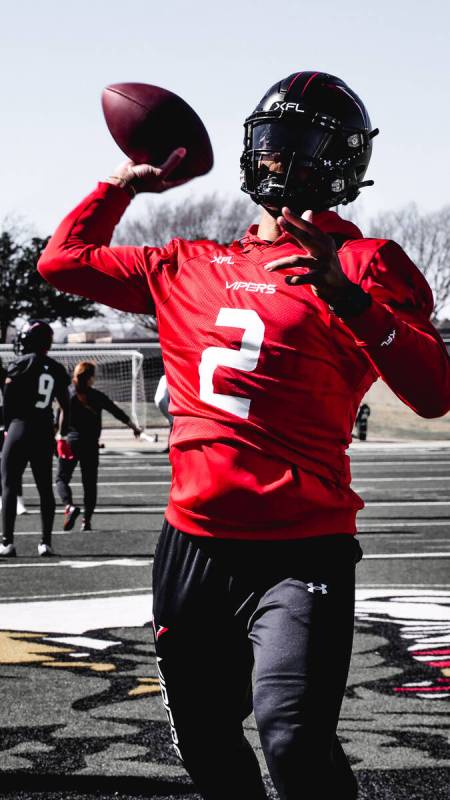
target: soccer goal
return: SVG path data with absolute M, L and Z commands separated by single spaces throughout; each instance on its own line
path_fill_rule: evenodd
M 136 349 L 124 349 L 110 348 L 106 349 L 92 348 L 64 348 L 55 346 L 49 353 L 52 358 L 63 364 L 71 377 L 75 367 L 80 361 L 89 361 L 94 363 L 96 367 L 96 376 L 95 387 L 104 392 L 128 414 L 136 425 L 142 428 L 147 427 L 147 402 L 143 370 L 144 355 Z M 0 356 L 5 367 L 18 356 L 13 351 L 12 347 L 5 346 L 0 348 Z M 104 427 L 122 427 L 121 423 L 109 414 L 104 414 Z

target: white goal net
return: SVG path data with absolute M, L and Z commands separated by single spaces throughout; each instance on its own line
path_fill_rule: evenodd
M 96 369 L 96 376 L 95 387 L 106 394 L 128 414 L 136 425 L 142 428 L 147 427 L 147 402 L 144 378 L 144 355 L 136 349 L 63 348 L 56 346 L 48 353 L 52 358 L 63 364 L 71 377 L 75 367 L 80 361 L 89 361 L 95 363 Z M 17 357 L 11 346 L 1 346 L 0 351 L 0 356 L 5 367 Z M 122 423 L 108 414 L 104 414 L 103 427 L 123 427 Z

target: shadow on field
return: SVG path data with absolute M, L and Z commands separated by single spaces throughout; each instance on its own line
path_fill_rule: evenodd
M 165 780 L 138 777 L 91 775 L 65 775 L 37 774 L 29 772 L 0 772 L 1 796 L 13 800 L 31 800 L 45 797 L 45 800 L 131 800 L 169 800 L 173 799 L 200 800 L 188 778 L 183 779 Z M 437 768 L 430 768 L 395 770 L 367 770 L 357 771 L 360 790 L 357 800 L 431 800 L 448 800 L 448 788 L 450 784 L 450 768 Z M 268 797 L 274 800 L 277 796 L 267 780 Z
M 366 770 L 356 771 L 359 787 L 358 800 L 409 800 L 448 800 L 450 781 L 450 767 L 436 767 L 434 768 L 403 769 L 393 770 Z
M 26 800 L 26 798 L 44 798 L 48 800 L 99 800 L 103 798 L 118 800 L 138 800 L 150 797 L 154 800 L 187 797 L 191 800 L 199 798 L 188 778 L 184 779 L 168 780 L 127 776 L 37 774 L 30 772 L 0 772 L 0 796 L 13 800 Z

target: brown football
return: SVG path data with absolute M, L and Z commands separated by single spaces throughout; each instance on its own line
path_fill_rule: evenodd
M 191 178 L 205 174 L 210 171 L 213 165 L 213 152 L 209 136 L 203 122 L 194 110 L 182 98 L 170 91 L 157 86 L 140 83 L 118 83 L 106 87 L 102 94 L 102 108 L 108 128 L 115 141 L 125 154 L 136 163 L 148 163 L 154 166 L 160 166 L 165 161 L 172 151 L 178 147 L 185 147 L 188 153 L 175 171 L 170 175 L 170 179 Z

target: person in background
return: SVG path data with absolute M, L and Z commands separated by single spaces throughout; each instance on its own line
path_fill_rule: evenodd
M 367 441 L 368 419 L 370 415 L 370 408 L 368 404 L 364 403 L 360 407 L 356 419 L 356 424 L 358 437 L 360 441 Z
M 84 514 L 81 531 L 92 531 L 91 519 L 96 505 L 99 456 L 99 440 L 102 429 L 102 411 L 105 410 L 133 430 L 134 436 L 139 437 L 141 430 L 133 422 L 129 416 L 104 393 L 93 388 L 96 368 L 94 362 L 82 361 L 75 366 L 72 383 L 69 389 L 70 403 L 70 425 L 68 437 L 74 458 L 59 457 L 56 485 L 58 493 L 65 506 L 63 527 L 65 531 L 73 529 L 76 520 L 80 513 L 80 506 L 74 505 L 70 482 L 76 466 L 80 464 L 84 501 Z
M 5 436 L 4 427 L 4 416 L 3 402 L 5 382 L 7 375 L 7 371 L 3 365 L 2 359 L 0 357 L 0 458 L 2 453 Z M 27 510 L 24 504 L 23 497 L 22 479 L 21 478 L 18 485 L 17 506 L 16 510 L 18 516 L 27 513 Z M 0 468 L 0 512 L 2 508 L 2 493 L 1 470 Z
M 55 433 L 52 405 L 55 397 L 60 405 L 58 451 L 70 458 L 70 450 L 66 438 L 68 427 L 69 397 L 68 392 L 69 376 L 62 365 L 47 355 L 53 340 L 53 330 L 45 321 L 32 319 L 21 330 L 16 341 L 16 351 L 21 355 L 8 365 L 4 391 L 4 421 L 7 434 L 3 448 L 1 465 L 3 493 L 2 515 L 3 533 L 0 555 L 4 557 L 15 557 L 14 531 L 17 508 L 18 487 L 27 463 L 30 463 L 39 494 L 42 526 L 42 539 L 38 546 L 38 555 L 46 557 L 55 555 L 51 545 L 55 508 L 55 501 L 52 485 L 52 466 Z
M 154 398 L 154 402 L 161 413 L 167 420 L 169 423 L 168 443 L 166 448 L 163 452 L 169 452 L 170 435 L 172 431 L 173 423 L 173 417 L 169 410 L 170 396 L 167 384 L 167 380 L 165 374 L 163 374 L 158 383 Z

